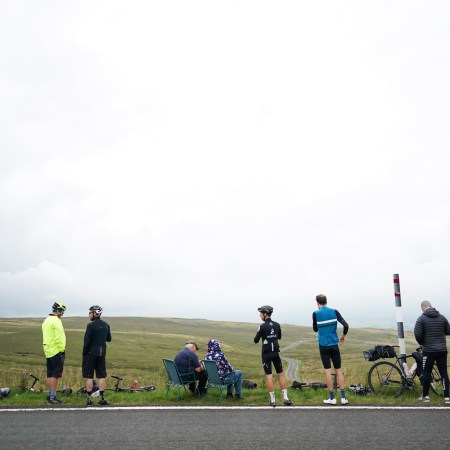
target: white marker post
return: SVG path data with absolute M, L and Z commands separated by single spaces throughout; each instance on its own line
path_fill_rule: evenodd
M 399 275 L 394 273 L 393 277 L 395 297 L 396 316 L 397 322 L 397 329 L 398 339 L 400 350 L 400 357 L 402 363 L 406 362 L 406 351 L 404 334 L 403 321 L 403 317 L 401 305 L 401 297 L 400 288 Z

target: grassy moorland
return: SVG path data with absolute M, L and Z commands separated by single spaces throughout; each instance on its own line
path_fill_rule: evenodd
M 135 379 L 141 386 L 154 384 L 157 391 L 133 394 L 108 392 L 108 396 L 114 404 L 161 404 L 174 402 L 174 393 L 166 400 L 165 392 L 166 374 L 162 364 L 162 357 L 173 358 L 187 340 L 194 339 L 201 348 L 198 353 L 201 359 L 206 352 L 206 344 L 210 338 L 218 338 L 227 357 L 234 366 L 242 370 L 245 378 L 258 383 L 258 389 L 245 391 L 246 404 L 265 404 L 267 399 L 260 359 L 260 346 L 252 342 L 259 323 L 218 322 L 199 319 L 112 317 L 104 317 L 111 327 L 113 340 L 108 347 L 107 360 L 108 374 L 122 377 L 124 387 L 129 387 Z M 45 361 L 42 348 L 41 325 L 43 319 L 28 319 L 0 319 L 0 387 L 8 386 L 13 389 L 12 395 L 0 401 L 0 406 L 23 405 L 41 405 L 46 394 L 34 394 L 22 390 L 29 383 L 28 373 L 32 373 L 39 378 L 38 389 L 45 389 Z M 346 342 L 341 348 L 346 384 L 367 384 L 367 372 L 371 364 L 364 361 L 362 352 L 376 344 L 397 344 L 396 330 L 370 329 L 351 329 Z M 323 381 L 323 376 L 317 345 L 317 336 L 310 327 L 283 325 L 282 355 L 295 359 L 298 364 L 296 378 L 302 381 Z M 75 393 L 84 383 L 80 373 L 83 338 L 87 319 L 78 317 L 63 317 L 67 340 L 65 369 L 61 385 L 70 386 Z M 315 391 L 306 389 L 292 392 L 291 396 L 296 403 L 309 404 L 319 403 L 326 394 L 324 390 Z M 402 395 L 401 399 L 382 399 L 383 403 L 409 403 L 419 394 L 418 390 Z M 361 397 L 354 396 L 352 403 L 372 403 L 380 401 L 373 396 Z M 72 393 L 65 398 L 67 404 L 83 404 L 84 398 Z M 406 337 L 407 351 L 411 352 L 417 346 L 410 332 Z M 180 404 L 197 401 L 185 393 L 180 400 Z M 217 395 L 213 392 L 205 402 L 217 403 Z M 108 388 L 113 388 L 114 380 L 108 378 Z

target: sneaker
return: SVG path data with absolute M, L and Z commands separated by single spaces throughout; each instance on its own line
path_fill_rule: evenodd
M 325 404 L 332 405 L 336 405 L 336 398 L 332 399 L 329 399 L 323 400 L 324 405 Z
M 289 406 L 293 405 L 292 401 L 289 399 L 285 400 L 284 399 L 284 404 L 285 406 Z
M 418 398 L 418 401 L 426 402 L 430 402 L 430 400 L 429 396 L 422 396 Z
M 276 406 L 276 402 L 269 401 L 269 406 L 274 407 Z
M 445 397 L 444 400 L 444 404 L 450 404 L 450 398 L 449 397 Z
M 87 406 L 91 406 L 93 405 L 93 401 L 91 397 L 88 397 L 87 400 L 86 404 Z
M 56 405 L 63 404 L 64 402 L 56 397 L 50 398 L 52 397 L 47 397 L 47 403 L 52 405 Z
M 341 404 L 343 405 L 347 405 L 349 403 L 347 399 L 345 398 L 341 398 Z
M 242 395 L 236 394 L 234 398 L 237 399 L 242 400 L 240 399 L 244 399 L 244 397 Z
M 98 403 L 98 404 L 103 406 L 107 405 L 111 405 L 110 404 L 107 400 L 103 399 L 100 399 Z
M 226 398 L 233 398 L 233 394 L 231 393 L 227 393 L 226 396 Z

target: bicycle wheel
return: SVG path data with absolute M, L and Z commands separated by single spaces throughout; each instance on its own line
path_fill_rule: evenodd
M 432 369 L 430 387 L 433 392 L 437 395 L 441 397 L 445 396 L 444 395 L 444 390 L 442 382 L 442 379 L 440 375 L 436 365 L 434 365 Z
M 398 397 L 402 393 L 404 388 L 402 375 L 400 369 L 395 365 L 389 362 L 383 361 L 374 364 L 368 372 L 368 383 L 372 391 L 373 392 L 378 395 L 382 395 Z

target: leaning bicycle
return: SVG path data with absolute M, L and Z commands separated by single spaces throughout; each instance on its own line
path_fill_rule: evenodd
M 384 361 L 377 362 L 368 370 L 368 384 L 373 393 L 380 395 L 398 397 L 405 391 L 414 389 L 416 385 L 421 385 L 422 371 L 421 348 L 419 347 L 416 352 L 402 357 L 397 356 L 394 348 L 399 346 L 380 345 L 370 350 L 363 352 L 364 356 L 367 361 L 375 361 L 380 358 Z M 443 390 L 442 380 L 436 365 L 434 365 L 432 371 L 430 389 L 437 395 L 443 397 L 444 389 Z M 394 363 L 383 360 L 386 358 L 395 358 Z M 408 361 L 414 360 L 410 370 L 408 367 Z

